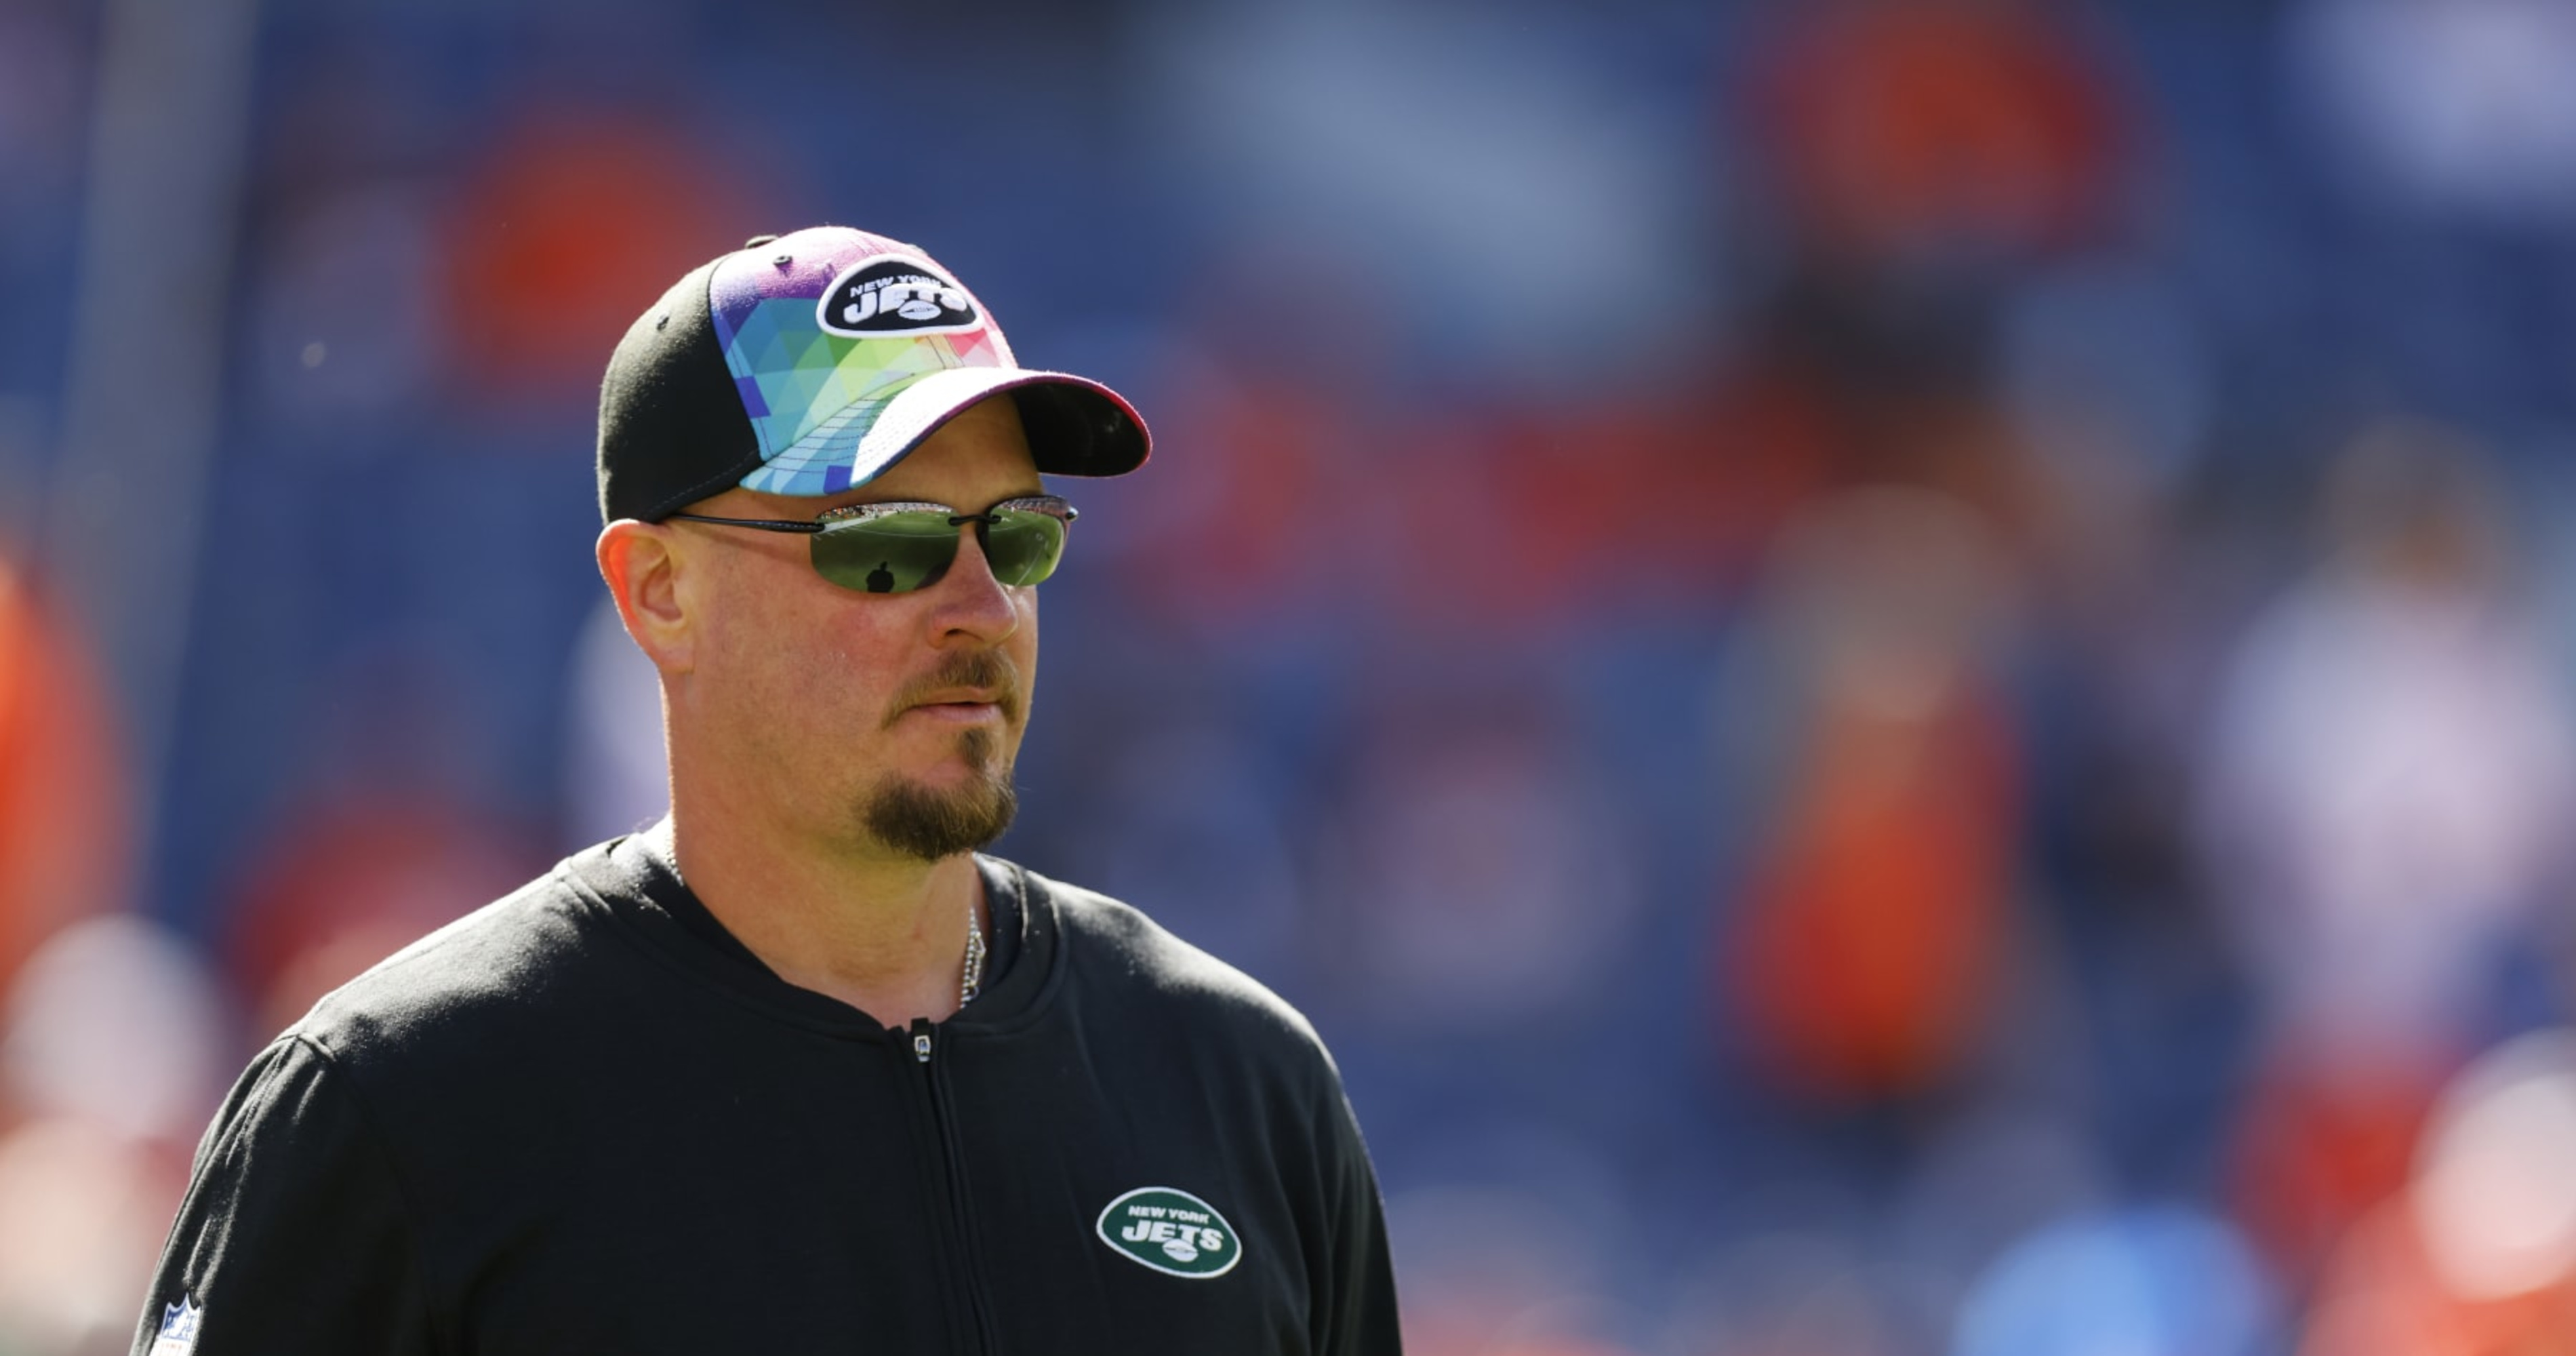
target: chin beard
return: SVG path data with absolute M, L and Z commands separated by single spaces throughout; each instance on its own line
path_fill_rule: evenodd
M 959 754 L 972 770 L 967 781 L 951 789 L 937 790 L 891 775 L 872 789 L 861 812 L 862 825 L 869 836 L 892 851 L 927 862 L 981 849 L 999 838 L 1015 818 L 1017 796 L 994 734 L 977 728 L 959 736 Z

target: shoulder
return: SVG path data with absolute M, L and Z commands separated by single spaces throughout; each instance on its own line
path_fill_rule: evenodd
M 1227 1040 L 1315 1066 L 1334 1078 L 1328 1053 L 1308 1019 L 1296 1008 L 1253 977 L 1172 933 L 1138 908 L 1100 893 L 1027 871 L 1033 896 L 1043 896 L 1050 904 L 1062 936 L 1068 982 L 1080 987 L 1085 1005 L 1128 1011 L 1163 1022 L 1179 1020 Z
M 345 1065 L 369 1063 L 402 1048 L 490 1037 L 494 1027 L 517 1024 L 576 995 L 585 976 L 603 967 L 603 942 L 564 863 L 515 891 L 415 941 L 327 995 L 284 1033 Z

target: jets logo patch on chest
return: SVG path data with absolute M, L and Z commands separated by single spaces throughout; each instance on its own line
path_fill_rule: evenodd
M 1210 1279 L 1232 1270 L 1243 1252 L 1234 1228 L 1214 1206 L 1188 1192 L 1166 1187 L 1142 1187 L 1119 1196 L 1104 1209 L 1095 1228 L 1102 1241 L 1123 1256 L 1157 1272 L 1188 1279 Z

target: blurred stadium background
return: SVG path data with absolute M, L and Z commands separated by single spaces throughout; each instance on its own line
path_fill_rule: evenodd
M 1136 397 L 1160 436 L 1148 475 L 1075 488 L 1086 523 L 1048 598 L 1046 669 L 1010 856 L 1132 899 L 1301 1003 L 1338 1051 L 1385 1180 L 1414 1350 L 1424 1356 L 2456 1356 L 2576 1352 L 2576 933 L 2576 476 L 2576 6 L 2557 0 L 1051 1 L 947 7 L 761 0 L 0 0 L 0 1354 L 121 1352 L 197 1133 L 241 1059 L 321 992 L 402 941 L 659 808 L 655 700 L 592 575 L 591 402 L 612 339 L 670 276 L 751 234 L 830 219 L 922 241 L 996 306 L 1025 360 L 1101 375 Z

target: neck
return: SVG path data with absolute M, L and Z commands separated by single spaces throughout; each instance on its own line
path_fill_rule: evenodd
M 767 826 L 725 822 L 719 813 L 693 813 L 676 793 L 672 816 L 654 829 L 690 890 L 724 927 L 786 982 L 844 1001 L 892 1029 L 916 1019 L 944 1020 L 958 1009 L 970 921 L 984 908 L 981 880 L 971 855 L 959 854 L 932 863 L 886 853 L 819 847 Z

